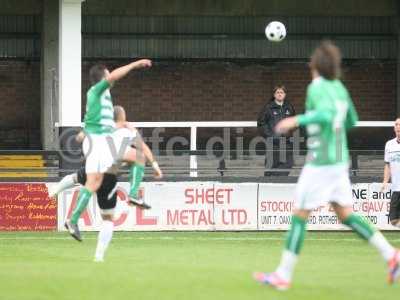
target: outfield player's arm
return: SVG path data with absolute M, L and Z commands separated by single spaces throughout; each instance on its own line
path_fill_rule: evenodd
M 388 186 L 391 175 L 390 170 L 390 164 L 385 162 L 384 171 L 384 176 L 382 184 L 382 191 L 386 190 L 387 186 Z
M 84 139 L 86 136 L 85 132 L 82 130 L 76 135 L 75 139 L 77 143 L 82 143 Z
M 155 172 L 155 177 L 159 179 L 163 177 L 163 174 L 159 166 L 157 161 L 154 158 L 154 156 L 152 152 L 145 142 L 137 129 L 133 127 L 127 121 L 127 125 L 130 130 L 132 130 L 136 131 L 136 136 L 134 140 L 133 144 L 136 148 L 138 150 L 142 152 L 145 158 L 151 165 Z
M 322 97 L 316 89 L 311 86 L 310 85 L 307 91 L 306 108 L 306 113 L 298 115 L 296 118 L 297 124 L 300 126 L 306 126 L 310 124 L 321 124 L 319 125 L 325 124 L 332 123 L 334 116 L 332 111 L 326 110 L 326 108 L 320 106 L 321 101 Z
M 389 155 L 387 145 L 385 146 L 384 163 L 385 161 L 384 169 L 384 173 L 382 185 L 381 191 L 387 190 L 386 189 L 388 185 L 391 176 L 390 167 Z
M 133 132 L 134 132 L 135 136 L 134 141 L 133 139 L 133 144 L 136 148 L 141 150 L 146 159 L 146 161 L 150 162 L 151 164 L 155 161 L 153 153 L 144 141 L 141 135 L 138 130 L 134 126 L 132 122 L 125 122 L 124 126 Z
M 333 113 L 329 111 L 325 110 L 312 110 L 314 111 L 309 111 L 304 114 L 299 115 L 296 117 L 297 123 L 300 126 L 305 126 L 311 124 L 327 124 L 332 122 L 333 120 Z
M 141 142 L 141 146 L 144 156 L 145 156 L 147 161 L 151 164 L 155 161 L 154 156 L 152 152 L 145 142 L 143 141 Z
M 114 82 L 119 80 L 125 76 L 131 71 L 137 69 L 146 68 L 151 67 L 152 63 L 151 60 L 146 59 L 142 59 L 131 63 L 127 65 L 118 68 L 114 70 L 109 74 L 106 76 L 105 80 L 110 84 L 114 83 Z

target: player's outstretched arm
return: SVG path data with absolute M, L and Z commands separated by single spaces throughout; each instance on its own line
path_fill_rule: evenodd
M 123 125 L 126 128 L 130 130 L 135 134 L 135 138 L 133 140 L 133 146 L 135 146 L 137 152 L 141 152 L 139 154 L 144 156 L 145 160 L 149 162 L 154 170 L 154 174 L 155 178 L 160 179 L 164 176 L 159 166 L 157 161 L 155 159 L 153 154 L 151 150 L 144 141 L 138 130 L 134 127 L 133 123 L 129 122 L 124 122 Z M 130 159 L 125 161 L 130 162 Z
M 142 141 L 142 145 L 141 145 L 143 153 L 146 158 L 150 163 L 155 172 L 154 175 L 156 178 L 161 179 L 163 176 L 163 174 L 157 162 L 154 158 L 152 151 L 150 149 L 144 141 Z
M 114 82 L 119 80 L 125 76 L 131 71 L 136 69 L 147 68 L 151 67 L 152 65 L 152 61 L 148 59 L 142 59 L 137 61 L 136 61 L 124 66 L 118 68 L 114 70 L 109 74 L 107 75 L 105 79 L 111 84 Z
M 145 158 L 151 165 L 155 173 L 154 174 L 155 178 L 161 179 L 163 176 L 163 174 L 159 166 L 157 161 L 154 158 L 154 156 L 151 150 L 144 141 L 140 134 L 139 133 L 136 129 L 137 128 L 131 128 L 131 130 L 135 130 L 137 131 L 137 135 L 134 143 L 137 149 L 137 150 L 142 151 L 143 154 Z

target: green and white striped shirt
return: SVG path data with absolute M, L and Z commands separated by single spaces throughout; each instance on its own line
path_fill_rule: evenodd
M 114 113 L 112 100 L 109 88 L 110 88 L 110 84 L 106 80 L 102 80 L 90 88 L 87 93 L 87 100 L 86 111 L 84 119 L 84 132 L 91 134 L 106 134 L 111 133 L 115 130 Z
M 349 162 L 349 152 L 347 138 L 347 130 L 355 126 L 358 120 L 358 116 L 351 98 L 346 88 L 340 80 L 328 80 L 320 77 L 313 80 L 307 90 L 306 109 L 306 113 L 298 116 L 298 121 L 300 126 L 306 126 L 308 135 L 307 143 L 308 153 L 308 159 L 307 163 L 315 166 L 344 164 Z

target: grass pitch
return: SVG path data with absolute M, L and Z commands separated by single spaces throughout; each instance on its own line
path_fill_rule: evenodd
M 395 286 L 388 286 L 386 282 L 386 266 L 376 251 L 352 233 L 308 233 L 304 248 L 296 272 L 292 289 L 286 292 L 274 291 L 253 281 L 251 275 L 253 271 L 272 271 L 278 263 L 283 244 L 284 233 L 259 232 L 233 233 L 184 233 L 180 232 L 148 233 L 128 233 L 116 232 L 104 263 L 94 263 L 92 260 L 96 244 L 96 233 L 84 233 L 84 243 L 74 242 L 66 233 L 0 233 L 0 300 L 56 300 L 71 299 L 75 300 L 128 299 L 216 299 L 220 300 L 245 299 L 352 299 L 397 299 L 400 292 L 400 283 Z M 400 233 L 387 233 L 386 235 L 393 244 L 400 248 Z

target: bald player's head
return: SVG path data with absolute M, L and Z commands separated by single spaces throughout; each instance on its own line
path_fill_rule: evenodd
M 116 106 L 114 106 L 114 118 L 115 122 L 125 122 L 126 120 L 126 113 L 123 107 L 118 105 Z

